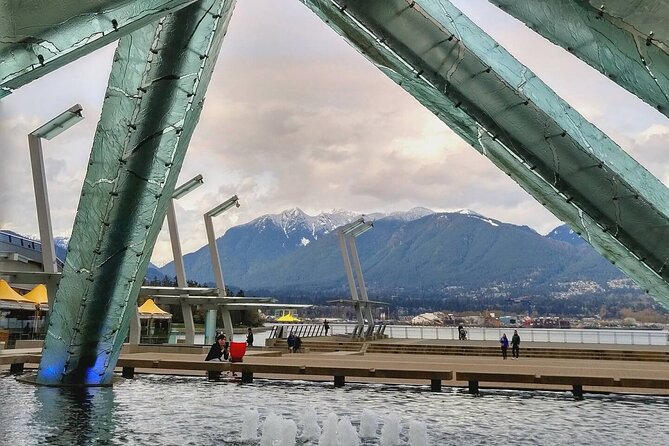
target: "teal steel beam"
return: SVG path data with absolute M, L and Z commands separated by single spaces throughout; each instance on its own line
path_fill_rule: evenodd
M 669 307 L 669 245 L 663 242 L 669 238 L 669 190 L 604 134 L 581 116 L 530 71 L 473 23 L 448 1 L 369 0 L 365 1 L 325 0 L 301 0 L 332 28 L 346 39 L 384 73 L 410 93 L 476 149 L 492 161 L 559 218 L 571 225 L 601 253 L 631 277 L 665 306 Z
M 50 0 L 0 0 L 0 98 L 9 94 L 14 90 L 26 84 L 158 19 L 191 4 L 197 0 L 151 0 L 139 2 L 128 0 L 97 0 L 89 1 L 73 0 L 54 2 Z
M 235 4 L 235 0 L 203 0 L 162 19 L 156 24 L 138 30 L 120 39 L 115 57 L 80 199 L 67 258 L 54 304 L 37 378 L 38 383 L 49 385 L 109 385 L 122 344 L 128 333 L 129 323 L 156 238 L 161 228 L 190 139 L 202 109 L 205 93 Z
M 571 0 L 488 0 L 523 22 L 529 27 L 554 43 L 564 48 L 669 117 L 669 25 L 669 2 L 653 0 L 599 0 L 595 1 Z

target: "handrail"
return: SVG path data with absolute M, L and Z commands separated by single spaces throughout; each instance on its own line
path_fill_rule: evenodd
M 502 334 L 506 333 L 508 337 L 515 329 L 519 332 L 522 342 L 537 342 L 583 344 L 634 345 L 648 345 L 665 346 L 669 345 L 669 333 L 665 330 L 621 329 L 577 329 L 508 327 L 498 328 L 467 326 L 468 340 L 479 341 L 498 341 Z M 381 324 L 378 333 L 394 339 L 455 340 L 459 339 L 457 327 L 445 326 L 417 326 Z M 355 337 L 358 333 L 358 326 L 352 323 L 344 324 L 331 323 L 332 335 L 349 335 Z
M 286 338 L 292 331 L 297 336 L 302 337 L 315 337 L 324 335 L 324 327 L 320 324 L 282 324 L 273 326 L 268 336 L 268 339 Z

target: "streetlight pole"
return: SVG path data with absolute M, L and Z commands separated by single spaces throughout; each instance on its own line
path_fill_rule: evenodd
M 219 290 L 219 297 L 226 297 L 225 285 L 223 277 L 220 258 L 216 244 L 216 239 L 213 224 L 213 218 L 221 214 L 233 206 L 240 207 L 239 198 L 235 195 L 224 202 L 204 214 L 204 218 L 212 264 L 216 281 L 216 285 Z M 217 310 L 208 310 L 205 322 L 205 343 L 213 343 L 215 334 Z M 222 310 L 224 329 L 229 340 L 232 341 L 233 337 L 233 330 L 230 311 L 224 307 Z
M 362 336 L 364 329 L 364 318 L 367 317 L 369 326 L 367 333 L 370 334 L 373 332 L 374 322 L 372 313 L 368 298 L 355 242 L 355 238 L 367 231 L 373 227 L 373 223 L 369 222 L 365 222 L 364 217 L 359 219 L 346 225 L 339 230 L 339 242 L 344 264 L 346 274 L 350 290 L 358 323 L 353 335 Z M 360 291 L 359 295 L 356 287 L 355 278 L 357 278 Z
M 202 175 L 198 175 L 176 189 L 169 203 L 167 213 L 167 219 L 173 255 L 178 287 L 183 288 L 187 288 L 187 283 L 185 269 L 176 218 L 174 202 L 203 184 L 203 180 Z M 184 320 L 185 328 L 185 343 L 191 345 L 195 343 L 195 330 L 191 305 L 186 300 L 187 295 L 181 295 L 180 304 Z
M 198 175 L 175 189 L 171 199 L 168 204 L 167 215 L 167 220 L 177 279 L 177 284 L 179 288 L 186 288 L 187 284 L 182 252 L 176 219 L 176 214 L 174 205 L 174 201 L 184 196 L 203 184 L 203 180 L 202 175 Z M 186 299 L 189 295 L 185 294 L 180 296 L 180 304 L 183 316 L 186 334 L 185 343 L 191 345 L 195 344 L 195 330 L 192 312 L 192 308 Z M 135 313 L 131 319 L 129 339 L 131 344 L 139 344 L 141 339 L 141 325 L 138 308 L 139 307 L 135 306 Z
M 44 165 L 42 145 L 42 139 L 50 140 L 83 119 L 81 105 L 76 104 L 29 134 L 28 139 L 35 195 L 42 254 L 43 271 L 49 273 L 58 273 L 58 268 L 55 251 L 45 170 Z M 47 285 L 47 295 L 50 315 L 53 308 L 53 300 L 56 288 L 54 281 L 49 279 Z

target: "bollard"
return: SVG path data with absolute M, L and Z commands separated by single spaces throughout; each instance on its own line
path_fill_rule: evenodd
M 431 379 L 431 391 L 434 392 L 441 392 L 442 388 L 442 383 L 441 379 Z
M 134 367 L 123 367 L 122 370 L 122 377 L 128 379 L 133 379 L 134 377 Z
M 11 364 L 10 365 L 10 374 L 15 375 L 19 375 L 24 373 L 24 363 L 13 363 Z
M 469 386 L 468 384 L 469 392 L 470 394 L 477 395 L 479 394 L 479 382 L 477 381 L 469 381 Z
M 582 385 L 578 384 L 574 384 L 573 387 L 573 394 L 575 399 L 578 400 L 582 400 L 583 398 L 583 389 Z
M 253 381 L 253 372 L 247 371 L 242 371 L 241 376 L 241 382 L 244 383 L 252 383 Z
M 334 386 L 337 387 L 344 387 L 345 383 L 345 376 L 341 375 L 335 375 L 334 378 Z
M 207 371 L 207 376 L 208 380 L 215 381 L 219 381 L 221 376 L 221 372 L 217 371 Z

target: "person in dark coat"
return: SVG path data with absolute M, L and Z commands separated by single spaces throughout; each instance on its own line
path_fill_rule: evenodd
M 466 340 L 467 338 L 467 333 L 463 326 L 464 325 L 459 325 L 458 328 L 459 340 Z
M 289 350 L 290 354 L 294 352 L 296 338 L 295 334 L 291 331 L 287 339 L 287 343 Z
M 251 328 L 249 326 L 248 330 L 246 342 L 247 342 L 247 346 L 253 346 L 254 338 L 254 336 Z
M 326 318 L 323 323 L 325 334 L 325 336 L 327 336 L 330 328 L 330 326 Z
M 521 339 L 517 331 L 518 330 L 514 330 L 514 333 L 511 340 L 512 352 L 512 358 L 518 359 L 519 357 L 519 347 Z
M 206 357 L 205 361 L 217 360 L 221 361 L 223 360 L 227 360 L 229 356 L 229 341 L 228 343 L 226 337 L 223 333 L 217 336 L 216 341 L 211 347 Z
M 507 352 L 509 344 L 509 341 L 505 333 L 501 337 L 500 341 L 502 354 L 503 359 L 506 360 L 507 358 Z

